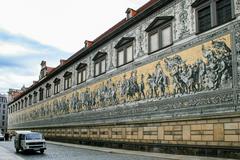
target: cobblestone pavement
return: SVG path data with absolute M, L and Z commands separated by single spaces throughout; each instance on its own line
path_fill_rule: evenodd
M 123 154 L 118 154 L 102 152 L 89 150 L 76 148 L 72 147 L 68 147 L 51 144 L 47 144 L 47 149 L 44 154 L 41 154 L 37 152 L 23 153 L 16 153 L 14 148 L 13 141 L 9 142 L 4 142 L 0 141 L 0 147 L 2 147 L 9 151 L 11 154 L 16 155 L 20 157 L 25 160 L 170 160 L 168 159 L 139 156 Z M 0 160 L 4 160 L 6 159 L 1 159 L 1 152 L 0 154 Z

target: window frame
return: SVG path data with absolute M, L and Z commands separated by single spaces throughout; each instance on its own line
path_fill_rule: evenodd
M 58 78 L 57 77 L 54 81 L 54 95 L 58 94 L 59 92 L 60 94 L 60 81 L 62 81 Z
M 106 73 L 106 59 L 107 55 L 104 55 L 100 57 L 94 61 L 94 77 L 97 77 Z M 103 73 L 102 70 L 102 61 L 105 61 L 105 70 Z M 98 70 L 99 68 L 99 73 L 100 74 L 96 75 L 96 66 L 98 63 L 99 65 Z
M 36 90 L 33 94 L 33 104 L 37 103 L 37 99 L 38 93 Z
M 210 30 L 214 28 L 225 24 L 229 22 L 235 18 L 234 9 L 234 4 L 232 0 L 229 0 L 231 4 L 231 19 L 228 21 L 224 23 L 220 24 L 218 24 L 217 13 L 218 12 L 217 9 L 217 2 L 221 0 L 210 0 L 206 2 L 202 2 L 204 3 L 197 5 L 199 6 L 195 6 L 195 15 L 196 19 L 195 17 L 196 25 L 196 33 L 199 34 Z M 199 31 L 199 25 L 198 16 L 198 12 L 203 9 L 207 7 L 210 7 L 211 26 L 208 30 L 203 31 Z
M 171 20 L 167 22 L 163 24 L 162 24 L 159 26 L 155 28 L 148 32 L 148 50 L 149 54 L 151 54 L 158 51 L 168 47 L 172 45 L 173 43 L 173 33 L 172 26 L 172 22 Z M 162 39 L 163 39 L 162 35 L 162 31 L 167 28 L 170 27 L 170 44 L 169 44 L 165 46 L 163 46 Z M 157 36 L 158 44 L 157 42 L 158 46 L 158 49 L 154 51 L 151 51 L 151 36 L 155 34 L 157 33 L 158 37 Z
M 39 101 L 45 100 L 44 99 L 44 90 L 45 89 L 41 88 L 39 90 Z
M 51 84 L 48 83 L 46 86 L 46 98 L 52 97 L 51 96 Z
M 33 101 L 32 96 L 33 98 L 32 94 L 29 94 L 28 99 L 29 99 L 28 104 L 30 107 L 32 104 L 32 99 Z
M 117 49 L 117 67 L 120 67 L 130 63 L 134 61 L 134 52 L 133 41 L 129 42 L 118 48 Z M 127 59 L 127 49 L 130 47 L 132 47 L 132 60 L 128 62 Z M 119 54 L 122 50 L 123 52 L 123 64 L 119 65 Z
M 64 76 L 64 90 L 67 90 L 71 88 L 72 86 L 72 72 L 66 72 Z
M 80 84 L 86 82 L 87 77 L 86 79 L 87 73 L 87 67 L 85 66 L 86 67 L 79 68 L 77 71 L 77 84 Z M 79 73 L 81 76 L 81 80 L 79 80 Z M 85 79 L 83 79 L 83 75 L 85 76 Z M 85 75 L 84 75 L 84 71 L 85 71 Z
M 28 98 L 26 96 L 24 99 L 24 108 L 27 108 L 28 104 Z

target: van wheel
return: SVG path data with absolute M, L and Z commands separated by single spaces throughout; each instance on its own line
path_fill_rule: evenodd
M 19 149 L 17 147 L 16 149 L 16 153 L 19 153 Z
M 41 148 L 40 153 L 43 154 L 44 152 L 43 148 L 42 150 Z

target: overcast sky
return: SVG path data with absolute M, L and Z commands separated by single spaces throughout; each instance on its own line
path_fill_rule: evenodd
M 20 88 L 24 85 L 28 86 L 31 85 L 33 80 L 38 80 L 40 68 L 40 63 L 42 60 L 46 60 L 48 65 L 54 67 L 58 65 L 60 59 L 66 59 L 83 47 L 85 40 L 93 40 L 108 29 L 125 17 L 125 12 L 128 7 L 130 8 L 137 9 L 149 0 L 0 0 L 0 93 L 6 93 L 9 88 Z

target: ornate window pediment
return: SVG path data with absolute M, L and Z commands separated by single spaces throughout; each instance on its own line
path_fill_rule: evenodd
M 192 8 L 193 6 L 194 8 L 210 0 L 197 0 L 192 4 Z
M 156 17 L 151 24 L 147 27 L 145 31 L 148 32 L 166 23 L 170 21 L 175 17 L 172 16 L 164 16 L 160 17 Z
M 62 76 L 64 77 L 66 77 L 64 78 L 68 77 L 72 75 L 72 72 L 66 71 L 68 72 L 64 72 L 66 73 Z
M 78 71 L 87 67 L 87 64 L 85 63 L 80 63 L 76 68 L 77 72 Z
M 48 82 L 45 87 L 48 88 L 52 87 L 51 86 L 50 82 L 49 84 Z
M 56 79 L 52 82 L 56 83 L 61 81 L 60 80 L 59 78 L 54 78 Z
M 133 37 L 122 37 L 124 38 L 120 38 L 122 39 L 116 44 L 114 48 L 117 49 L 125 45 L 126 44 L 130 43 L 131 42 L 136 38 Z
M 93 58 L 92 60 L 95 61 L 101 58 L 106 56 L 108 54 L 105 52 L 99 52 L 101 51 L 97 52 L 97 53 Z

